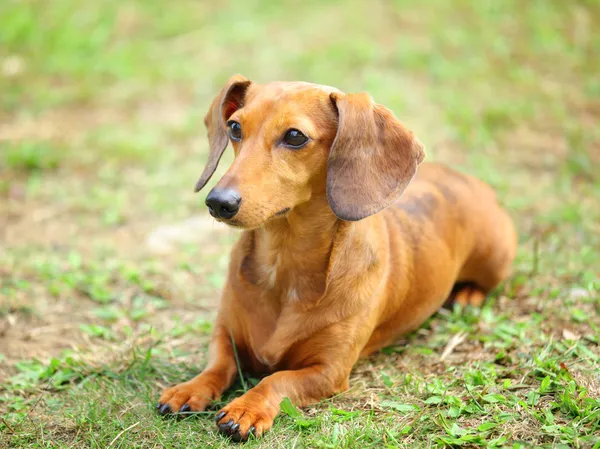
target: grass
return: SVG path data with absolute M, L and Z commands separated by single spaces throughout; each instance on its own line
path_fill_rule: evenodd
M 414 334 L 356 365 L 348 392 L 301 411 L 287 401 L 274 427 L 261 441 L 250 441 L 246 447 L 542 447 L 600 448 L 600 129 L 599 36 L 600 10 L 596 2 L 490 2 L 397 0 L 390 2 L 304 1 L 224 3 L 185 1 L 175 3 L 107 0 L 102 2 L 10 0 L 0 4 L 0 340 L 0 448 L 95 447 L 228 447 L 233 444 L 216 433 L 211 411 L 179 421 L 158 418 L 153 408 L 162 387 L 186 380 L 203 367 L 219 290 L 223 283 L 229 248 L 238 235 L 209 221 L 201 196 L 191 194 L 208 149 L 201 119 L 211 99 L 229 75 L 239 72 L 253 80 L 299 79 L 334 85 L 347 91 L 368 91 L 405 121 L 428 147 L 428 159 L 442 161 L 479 176 L 494 186 L 519 228 L 520 246 L 513 277 L 496 291 L 484 309 L 441 312 Z M 244 386 L 240 381 L 222 402 L 240 394 Z

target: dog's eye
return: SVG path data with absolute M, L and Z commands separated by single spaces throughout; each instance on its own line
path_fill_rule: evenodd
M 283 138 L 283 143 L 287 146 L 293 148 L 300 148 L 308 142 L 308 137 L 306 136 L 300 131 L 296 129 L 291 129 L 286 132 Z
M 229 121 L 228 120 L 227 125 L 229 129 L 229 135 L 232 140 L 236 141 L 240 141 L 242 138 L 242 132 L 240 123 L 233 121 Z

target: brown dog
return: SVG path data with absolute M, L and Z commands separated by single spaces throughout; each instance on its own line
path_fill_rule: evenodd
M 401 335 L 416 329 L 444 304 L 456 284 L 465 285 L 454 298 L 462 304 L 481 305 L 486 293 L 508 276 L 516 248 L 516 235 L 510 218 L 499 206 L 492 190 L 483 182 L 439 165 L 425 164 L 416 169 L 424 157 L 423 145 L 384 107 L 374 103 L 368 94 L 345 94 L 331 87 L 298 82 L 278 82 L 260 85 L 234 75 L 213 102 L 206 117 L 210 146 L 209 162 L 195 188 L 198 192 L 211 177 L 230 139 L 236 155 L 233 164 L 205 200 L 213 217 L 245 231 L 233 250 L 205 371 L 193 379 L 165 390 L 158 405 L 161 414 L 203 410 L 232 384 L 237 372 L 233 343 L 244 370 L 268 374 L 259 384 L 223 408 L 216 416 L 219 429 L 237 440 L 245 440 L 251 432 L 258 436 L 271 427 L 284 397 L 302 407 L 348 389 L 350 372 L 357 359 L 393 342 Z

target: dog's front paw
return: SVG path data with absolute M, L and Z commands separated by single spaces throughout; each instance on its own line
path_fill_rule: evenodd
M 185 416 L 186 413 L 203 411 L 215 400 L 218 395 L 207 383 L 199 379 L 193 379 L 193 380 L 165 389 L 157 405 L 157 409 L 161 415 L 174 414 Z
M 278 412 L 278 408 L 270 405 L 264 396 L 255 394 L 251 391 L 241 397 L 234 400 L 218 412 L 216 416 L 216 422 L 220 432 L 225 435 L 230 436 L 232 440 L 237 442 L 246 441 L 251 434 L 258 438 L 266 431 L 272 427 L 274 419 Z

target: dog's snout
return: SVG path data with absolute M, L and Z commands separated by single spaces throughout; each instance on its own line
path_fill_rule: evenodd
M 206 199 L 206 205 L 208 206 L 210 214 L 215 218 L 230 219 L 236 215 L 240 208 L 241 200 L 242 200 L 240 194 L 235 190 L 229 188 L 225 189 L 218 189 L 214 188 L 209 194 Z

